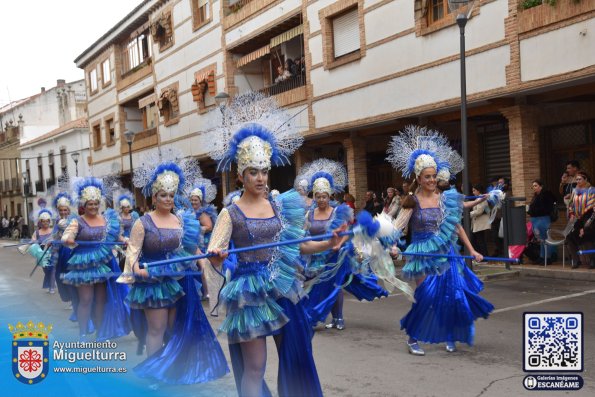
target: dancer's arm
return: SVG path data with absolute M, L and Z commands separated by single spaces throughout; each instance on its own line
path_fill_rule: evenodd
M 200 215 L 199 220 L 201 227 L 201 229 L 203 233 L 207 233 L 213 230 L 213 224 L 211 219 L 207 213 L 204 212 Z
M 334 235 L 330 240 L 322 241 L 311 241 L 305 242 L 300 244 L 300 254 L 306 255 L 318 253 L 323 252 L 330 249 L 338 250 L 343 243 L 343 242 L 348 240 L 343 237 L 338 236 L 338 233 L 345 231 L 348 225 L 344 224 L 338 228 L 333 231 Z
M 70 247 L 71 248 L 75 246 L 76 245 L 75 240 L 76 236 L 78 235 L 78 231 L 79 227 L 77 219 L 72 219 L 72 220 L 66 228 L 63 234 L 62 238 L 62 242 L 64 242 L 66 246 Z
M 457 235 L 458 235 L 460 239 L 468 250 L 471 256 L 475 257 L 475 260 L 479 262 L 483 260 L 483 255 L 482 255 L 476 251 L 474 249 L 472 245 L 469 240 L 468 236 L 466 235 L 465 231 L 462 226 L 459 223 L 457 226 Z
M 213 230 L 207 251 L 210 253 L 214 253 L 218 256 L 210 257 L 209 259 L 212 265 L 217 269 L 221 269 L 223 261 L 229 255 L 223 251 L 228 248 L 230 242 L 233 229 L 232 221 L 228 211 L 224 207 L 219 215 Z
M 133 225 L 128 242 L 125 264 L 123 273 L 117 280 L 117 282 L 129 284 L 134 283 L 135 278 L 132 273 L 142 277 L 148 278 L 149 276 L 147 269 L 139 269 L 138 264 L 138 260 L 143 246 L 145 233 L 142 221 L 138 220 Z

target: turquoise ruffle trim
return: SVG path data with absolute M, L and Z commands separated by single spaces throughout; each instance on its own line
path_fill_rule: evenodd
M 436 233 L 424 239 L 416 241 L 414 239 L 404 252 L 407 253 L 425 253 L 448 254 L 450 248 L 450 244 L 454 244 L 457 239 L 456 229 L 460 222 L 463 210 L 463 202 L 464 196 L 453 189 L 443 192 L 441 199 L 441 207 L 443 210 L 443 219 Z M 449 263 L 448 258 L 442 258 L 415 256 L 411 256 L 402 270 L 403 276 L 408 279 L 414 279 L 422 277 L 426 275 L 434 275 L 441 274 L 449 268 Z
M 180 298 L 184 295 L 183 289 L 177 280 L 167 277 L 157 282 L 153 283 L 145 282 L 137 282 L 132 285 L 125 299 L 125 303 L 130 307 L 134 309 L 157 308 L 163 308 L 171 306 Z
M 95 284 L 97 283 L 106 282 L 113 274 L 112 270 L 105 264 L 101 264 L 90 268 L 72 270 L 62 276 L 63 282 L 66 284 L 75 285 L 73 286 Z

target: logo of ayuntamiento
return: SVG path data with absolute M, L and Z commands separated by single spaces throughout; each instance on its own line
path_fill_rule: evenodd
M 53 328 L 51 324 L 47 326 L 41 322 L 34 324 L 31 320 L 25 325 L 19 322 L 14 326 L 10 324 L 8 326 L 10 331 L 13 335 L 12 340 L 12 371 L 16 379 L 25 384 L 35 384 L 40 382 L 45 379 L 49 370 L 49 340 L 48 336 L 51 332 Z

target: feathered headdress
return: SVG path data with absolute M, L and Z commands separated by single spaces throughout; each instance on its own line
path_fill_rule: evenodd
M 226 195 L 222 202 L 223 206 L 227 207 L 235 202 L 241 198 L 242 192 L 241 190 L 235 190 L 237 191 L 233 191 Z
M 443 169 L 448 168 L 448 159 L 452 151 L 448 139 L 438 131 L 432 130 L 424 127 L 408 125 L 399 135 L 392 137 L 387 153 L 389 157 L 385 158 L 391 163 L 393 167 L 401 171 L 406 179 L 414 175 L 418 176 L 424 168 L 434 168 L 439 172 Z
M 100 204 L 105 198 L 107 193 L 103 182 L 101 179 L 93 177 L 80 177 L 72 179 L 72 185 L 73 195 L 78 206 L 84 206 L 88 200 L 98 201 Z
M 54 198 L 52 203 L 53 207 L 57 210 L 61 207 L 71 207 L 73 200 L 69 193 L 65 192 L 59 192 Z
M 33 219 L 35 224 L 43 220 L 50 220 L 50 225 L 55 218 L 56 218 L 56 214 L 50 209 L 46 208 L 42 208 L 41 210 L 35 212 L 32 216 Z
M 117 192 L 116 193 L 116 198 L 114 203 L 116 208 L 120 211 L 122 207 L 128 207 L 132 209 L 135 207 L 135 202 L 134 195 L 129 191 L 125 189 L 122 189 Z
M 462 157 L 456 150 L 452 149 L 447 159 L 448 166 L 441 169 L 437 174 L 437 180 L 449 182 L 452 177 L 453 177 L 463 170 L 464 166 L 464 161 Z
M 203 204 L 207 204 L 212 202 L 215 198 L 217 194 L 217 188 L 210 179 L 200 177 L 190 183 L 188 187 L 189 192 L 187 194 L 188 197 L 194 196 L 198 196 Z
M 255 92 L 249 92 L 237 96 L 224 110 L 220 126 L 215 129 L 218 139 L 213 142 L 213 147 L 210 154 L 213 159 L 218 160 L 218 171 L 230 170 L 233 160 L 238 164 L 238 173 L 240 174 L 247 168 L 268 169 L 273 165 L 290 165 L 290 156 L 301 146 L 303 139 L 296 127 L 290 122 L 291 116 L 277 105 L 274 99 Z
M 347 174 L 344 165 L 336 161 L 325 159 L 319 159 L 303 166 L 299 172 L 296 178 L 297 183 L 304 180 L 308 181 L 307 191 L 311 191 L 315 194 L 318 192 L 331 194 L 342 192 L 347 184 Z
M 201 175 L 197 160 L 189 158 L 182 158 L 182 154 L 179 150 L 171 148 L 153 150 L 143 157 L 143 161 L 141 165 L 134 170 L 133 182 L 136 187 L 142 188 L 142 192 L 145 197 L 151 196 L 161 190 L 178 194 L 183 194 L 186 184 L 186 179 L 194 179 Z

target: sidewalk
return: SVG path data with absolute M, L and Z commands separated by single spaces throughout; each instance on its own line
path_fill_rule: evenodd
M 595 269 L 590 269 L 584 266 L 573 270 L 569 261 L 564 267 L 560 261 L 545 266 L 528 264 L 518 265 L 511 265 L 511 270 L 507 270 L 504 263 L 483 264 L 473 265 L 474 270 L 480 277 L 485 276 L 483 279 L 488 280 L 512 277 L 537 277 L 574 280 L 591 281 L 595 282 Z

